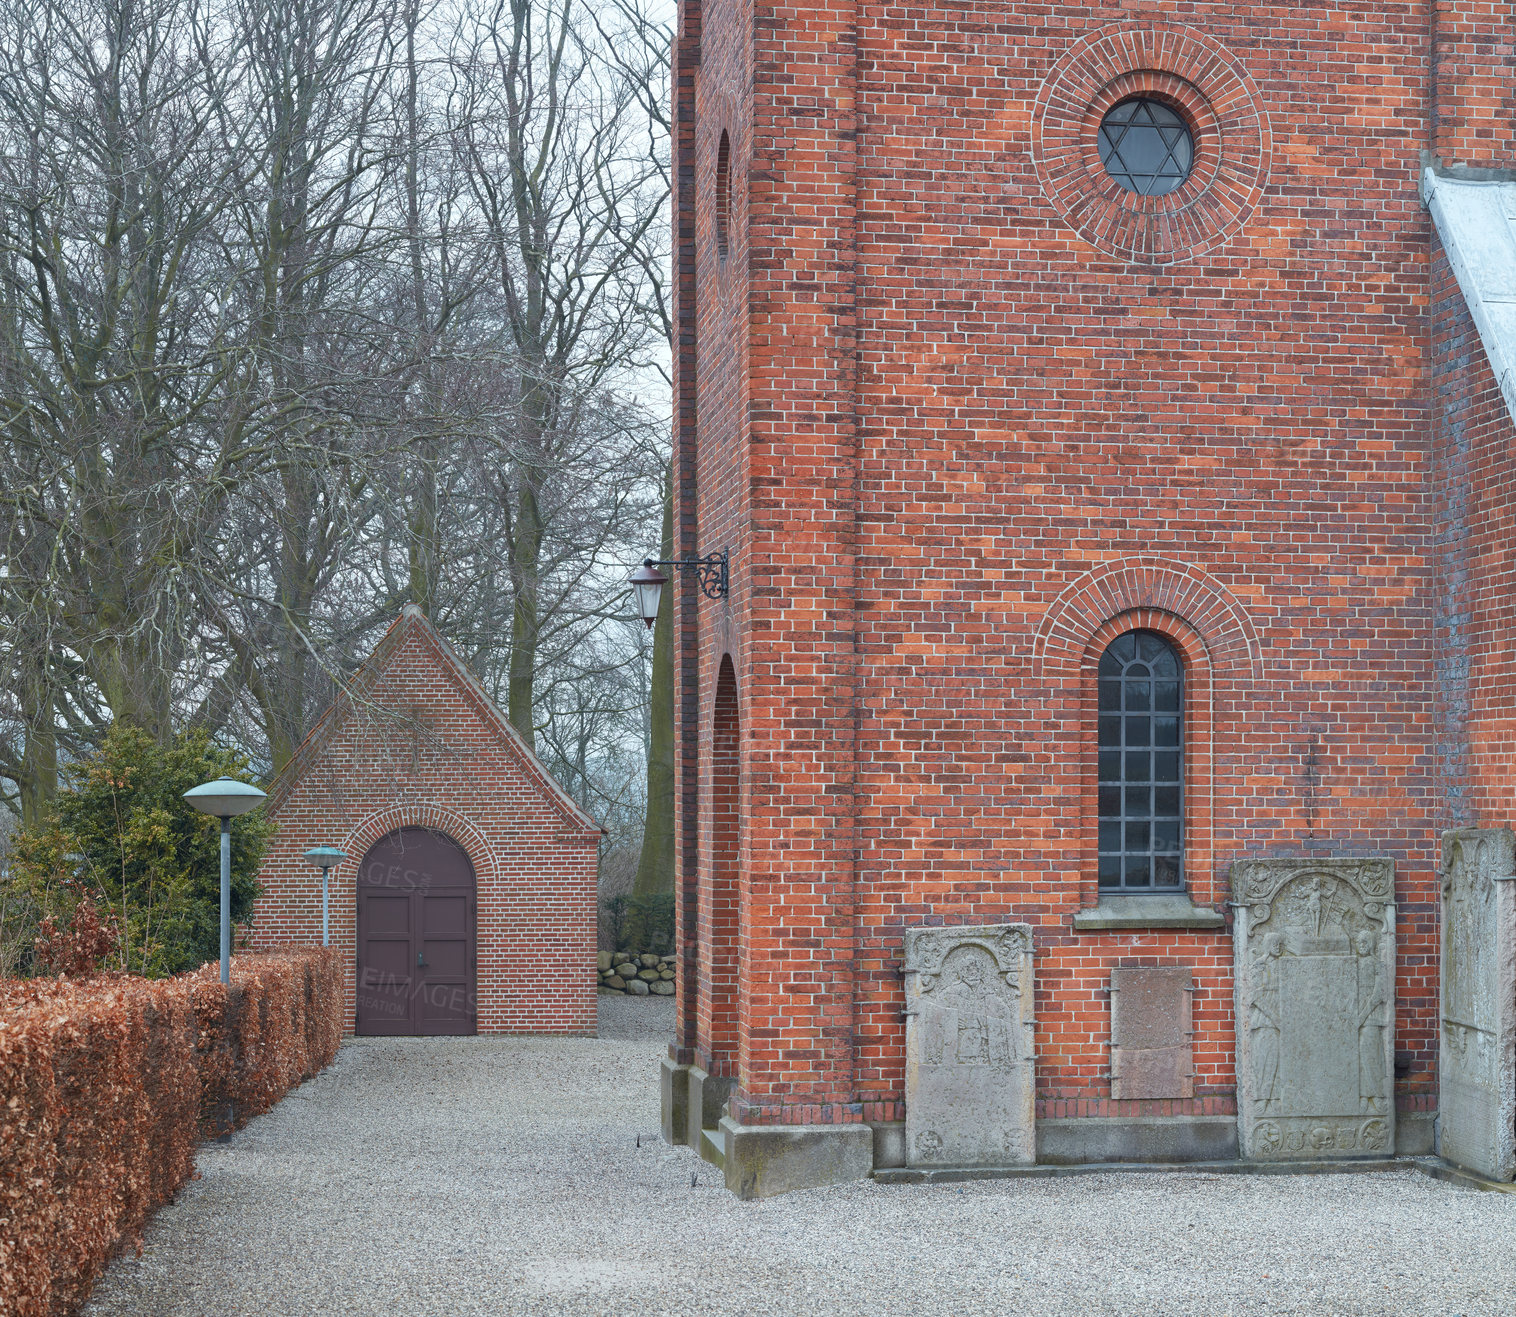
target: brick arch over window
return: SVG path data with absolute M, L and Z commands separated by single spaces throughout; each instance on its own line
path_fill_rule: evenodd
M 1086 663 L 1091 639 L 1111 618 L 1140 609 L 1152 609 L 1181 620 L 1196 634 L 1218 679 L 1232 683 L 1263 680 L 1262 652 L 1257 631 L 1242 604 L 1225 586 L 1197 567 L 1160 557 L 1136 556 L 1111 561 L 1091 569 L 1068 584 L 1047 608 L 1034 640 L 1033 679 L 1056 682 L 1078 678 Z
M 718 675 L 712 720 L 708 835 L 710 839 L 709 858 L 699 894 L 701 990 L 698 1004 L 702 1050 L 710 1074 L 737 1077 L 739 1042 L 739 988 L 741 962 L 740 875 L 740 717 L 735 667 L 729 654 L 723 655 Z
M 1098 900 L 1098 664 L 1105 647 L 1126 631 L 1145 629 L 1159 633 L 1177 649 L 1185 668 L 1184 863 L 1187 890 L 1198 904 L 1212 905 L 1226 897 L 1215 869 L 1215 814 L 1217 797 L 1214 746 L 1218 690 L 1231 702 L 1264 678 L 1264 666 L 1258 632 L 1242 603 L 1222 584 L 1198 567 L 1154 555 L 1135 555 L 1102 563 L 1070 581 L 1047 608 L 1034 640 L 1033 679 L 1046 686 L 1055 706 L 1079 712 L 1066 729 L 1079 747 L 1066 766 L 1080 802 L 1079 905 L 1088 907 Z

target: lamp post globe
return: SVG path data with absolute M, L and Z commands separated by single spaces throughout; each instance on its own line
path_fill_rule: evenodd
M 304 858 L 321 869 L 322 877 L 322 943 L 324 947 L 329 945 L 329 875 L 331 868 L 338 866 L 348 856 L 341 849 L 324 845 L 309 849 L 304 854 Z
M 201 784 L 184 793 L 183 798 L 200 812 L 219 818 L 221 822 L 220 851 L 220 979 L 223 984 L 229 983 L 231 940 L 230 898 L 231 818 L 244 814 L 264 803 L 267 794 L 253 786 L 224 776 L 211 782 Z
M 654 627 L 658 614 L 662 587 L 668 583 L 669 578 L 659 571 L 650 559 L 644 561 L 643 565 L 632 573 L 628 579 L 636 599 L 639 614 L 648 629 Z

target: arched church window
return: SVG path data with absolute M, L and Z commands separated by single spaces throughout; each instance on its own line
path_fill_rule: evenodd
M 728 133 L 723 129 L 719 141 L 716 170 L 714 220 L 718 255 L 724 259 L 728 254 L 731 204 L 730 167 L 730 143 Z
M 1154 631 L 1136 630 L 1118 637 L 1103 651 L 1098 670 L 1098 873 L 1101 889 L 1126 892 L 1174 890 L 1183 886 L 1183 668 L 1175 648 Z

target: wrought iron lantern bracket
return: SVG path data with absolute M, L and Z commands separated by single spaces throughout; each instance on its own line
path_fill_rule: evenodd
M 672 560 L 644 559 L 643 567 L 670 567 L 681 571 L 694 573 L 703 594 L 711 600 L 727 597 L 729 585 L 729 554 L 726 549 L 706 556 Z

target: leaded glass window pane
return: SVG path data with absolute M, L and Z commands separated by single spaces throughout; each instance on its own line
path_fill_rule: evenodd
M 1182 777 L 1183 669 L 1176 652 L 1163 637 L 1149 631 L 1134 631 L 1117 638 L 1105 651 L 1099 664 L 1098 835 L 1100 888 L 1121 891 L 1173 890 L 1182 887 Z
M 1098 132 L 1098 154 L 1108 174 L 1123 187 L 1144 196 L 1159 196 L 1173 191 L 1187 181 L 1194 164 L 1194 139 L 1182 116 L 1161 101 L 1147 97 L 1136 97 L 1121 102 L 1106 112 Z

